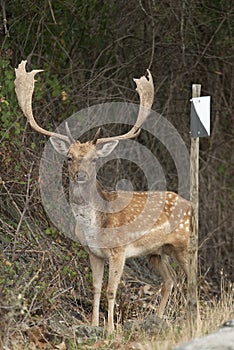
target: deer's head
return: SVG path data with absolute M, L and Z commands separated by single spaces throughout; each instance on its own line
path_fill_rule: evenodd
M 139 79 L 134 79 L 137 86 L 136 89 L 140 97 L 140 104 L 138 116 L 135 124 L 129 132 L 125 134 L 117 136 L 104 138 L 99 138 L 100 130 L 98 130 L 93 140 L 83 143 L 74 140 L 67 124 L 66 125 L 66 131 L 67 135 L 60 134 L 49 131 L 42 128 L 37 124 L 34 118 L 32 110 L 32 98 L 35 80 L 33 76 L 42 70 L 34 70 L 30 72 L 26 72 L 25 68 L 27 61 L 22 61 L 15 71 L 16 73 L 15 88 L 19 104 L 30 124 L 36 131 L 51 137 L 50 140 L 55 150 L 61 154 L 67 157 L 68 167 L 71 181 L 78 183 L 87 183 L 96 176 L 96 160 L 101 157 L 106 157 L 114 150 L 117 145 L 119 140 L 135 138 L 140 132 L 140 127 L 147 117 L 153 104 L 154 90 L 153 80 L 150 72 L 148 70 L 148 79 L 144 76 Z
M 70 146 L 67 143 L 67 142 L 56 137 L 51 137 L 50 140 L 55 150 L 59 153 L 67 157 L 68 168 L 69 172 L 70 180 L 74 183 L 81 184 L 88 183 L 96 178 L 96 162 L 99 158 L 106 157 L 114 150 L 118 143 L 118 140 L 106 141 L 108 142 L 97 144 L 95 141 L 82 143 L 78 141 L 73 142 Z

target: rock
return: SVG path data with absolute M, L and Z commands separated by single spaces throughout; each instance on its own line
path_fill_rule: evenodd
M 57 320 L 53 320 L 51 319 L 49 324 L 52 331 L 59 336 L 67 339 L 72 338 L 74 338 L 74 334 L 77 338 L 77 343 L 82 343 L 88 340 L 95 340 L 104 336 L 105 332 L 103 328 L 89 325 L 68 325 L 63 322 Z
M 206 336 L 199 338 L 197 338 L 185 344 L 183 344 L 174 348 L 173 350 L 228 350 L 234 350 L 234 319 L 227 321 L 219 330 Z
M 160 331 L 166 327 L 166 323 L 159 317 L 156 315 L 151 315 L 142 320 L 127 320 L 124 325 L 124 329 L 128 331 L 143 331 L 149 334 L 153 334 L 159 331 Z
M 78 325 L 74 327 L 75 333 L 78 338 L 78 339 L 82 339 L 82 343 L 85 340 L 91 339 L 95 340 L 101 337 L 103 337 L 104 333 L 105 333 L 103 328 L 102 327 L 83 325 Z

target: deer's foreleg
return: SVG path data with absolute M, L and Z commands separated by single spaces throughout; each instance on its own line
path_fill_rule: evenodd
M 93 284 L 94 292 L 93 306 L 92 317 L 92 325 L 94 326 L 98 326 L 99 324 L 99 313 L 100 301 L 102 284 L 104 268 L 104 260 L 96 256 L 91 253 L 89 253 L 90 262 L 92 271 Z
M 125 260 L 124 253 L 119 253 L 111 256 L 109 260 L 109 277 L 107 290 L 108 308 L 108 333 L 112 333 L 114 330 L 114 307 L 117 288 L 123 271 Z

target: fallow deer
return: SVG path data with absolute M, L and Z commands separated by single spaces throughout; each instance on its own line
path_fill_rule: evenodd
M 139 79 L 134 79 L 140 99 L 139 113 L 135 124 L 128 133 L 114 137 L 106 138 L 100 138 L 98 132 L 93 140 L 82 143 L 73 139 L 67 126 L 67 135 L 50 132 L 40 127 L 34 119 L 32 109 L 32 98 L 34 87 L 34 76 L 42 70 L 34 70 L 30 72 L 25 72 L 26 61 L 22 61 L 16 72 L 15 86 L 19 104 L 30 124 L 35 130 L 50 137 L 50 141 L 57 152 L 67 157 L 70 183 L 70 202 L 77 222 L 75 233 L 89 255 L 93 278 L 94 298 L 93 302 L 92 325 L 99 326 L 99 307 L 105 259 L 109 261 L 109 277 L 107 290 L 108 308 L 108 333 L 114 332 L 114 306 L 117 288 L 123 271 L 126 259 L 131 257 L 148 256 L 151 265 L 159 272 L 163 279 L 162 297 L 158 310 L 158 315 L 162 317 L 173 286 L 173 280 L 167 261 L 168 256 L 174 258 L 186 273 L 188 273 L 188 240 L 190 229 L 190 206 L 189 202 L 173 192 L 148 191 L 142 192 L 115 191 L 111 192 L 105 192 L 96 178 L 96 160 L 101 157 L 106 157 L 115 149 L 121 140 L 136 137 L 139 133 L 142 124 L 150 112 L 154 96 L 154 88 L 152 76 L 148 70 L 148 79 L 144 76 Z

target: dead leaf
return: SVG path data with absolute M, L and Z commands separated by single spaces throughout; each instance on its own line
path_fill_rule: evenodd
M 47 350 L 49 349 L 48 345 L 49 345 L 44 334 L 45 331 L 43 327 L 33 326 L 28 329 L 26 333 L 27 333 L 31 344 L 32 343 L 33 343 L 37 349 L 43 350 Z
M 61 350 L 66 350 L 67 348 L 64 340 L 63 342 L 55 346 L 56 349 Z

